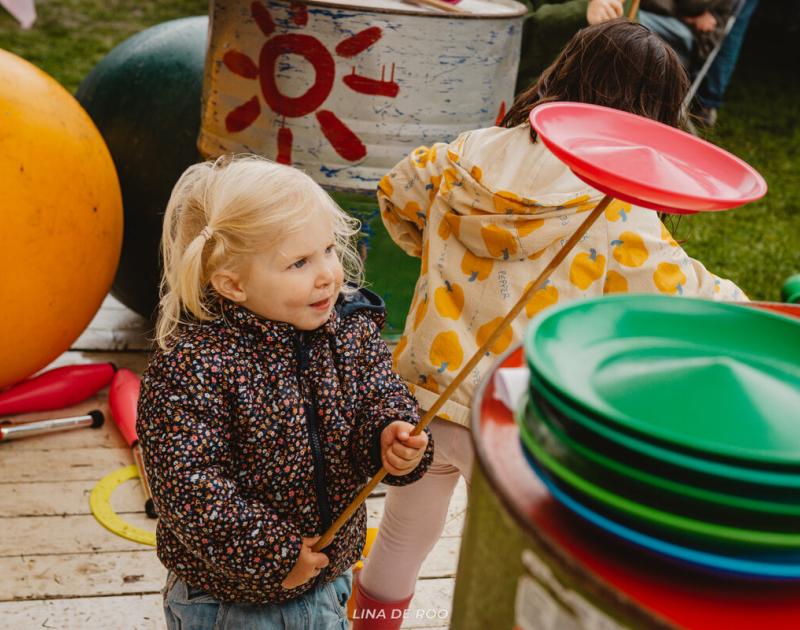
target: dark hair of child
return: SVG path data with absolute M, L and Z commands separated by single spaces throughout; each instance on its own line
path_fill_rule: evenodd
M 686 117 L 682 104 L 689 87 L 688 77 L 676 53 L 656 35 L 643 26 L 624 17 L 581 29 L 573 36 L 555 62 L 548 67 L 531 87 L 521 93 L 500 124 L 501 127 L 514 127 L 527 122 L 530 112 L 538 105 L 552 101 L 571 101 L 611 107 L 655 120 L 674 127 L 684 128 Z

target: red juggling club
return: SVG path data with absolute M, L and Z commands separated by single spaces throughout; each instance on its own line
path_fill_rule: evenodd
M 137 435 L 136 430 L 137 409 L 140 387 L 140 378 L 129 369 L 124 368 L 117 371 L 113 378 L 109 391 L 109 403 L 114 421 L 131 449 L 139 474 L 146 499 L 145 506 L 145 511 L 150 518 L 156 518 L 157 515 L 147 479 Z
M 116 368 L 112 363 L 96 363 L 98 364 L 75 365 L 56 368 L 24 381 L 0 393 L 0 415 L 17 414 L 40 411 L 59 409 L 77 404 L 90 397 L 110 383 Z

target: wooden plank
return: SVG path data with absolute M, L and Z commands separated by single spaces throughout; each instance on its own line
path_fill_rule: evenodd
M 114 422 L 106 397 L 95 397 L 72 407 L 54 411 L 30 413 L 14 417 L 9 424 L 22 424 L 50 418 L 82 416 L 95 409 L 99 410 L 104 414 L 105 422 L 100 428 L 83 428 L 29 437 L 0 444 L 0 451 L 3 455 L 16 451 L 33 451 L 53 449 L 118 448 L 125 448 L 127 444 Z M 2 421 L 9 421 L 7 417 Z
M 119 368 L 128 368 L 139 374 L 143 371 L 147 364 L 149 353 L 144 351 L 117 352 L 101 350 L 97 351 L 93 350 L 71 350 L 61 355 L 47 366 L 43 369 L 49 369 L 66 365 L 80 364 L 100 362 L 112 362 Z
M 0 558 L 0 601 L 40 598 L 65 598 L 136 593 L 157 593 L 164 585 L 167 573 L 155 554 L 155 549 L 143 551 L 85 554 L 48 555 L 40 556 L 18 556 Z
M 9 450 L 2 452 L 0 459 L 0 488 L 3 484 L 26 482 L 98 480 L 119 468 L 133 463 L 131 451 L 127 448 L 106 448 L 62 449 L 55 448 L 36 450 Z
M 51 555 L 35 555 L 19 554 L 0 558 L 0 601 L 39 598 L 58 598 L 157 592 L 162 588 L 166 577 L 166 570 L 160 563 L 153 549 L 143 549 L 140 545 L 139 550 L 95 553 L 74 553 Z M 458 539 L 443 539 L 423 566 L 420 583 L 428 583 L 454 576 L 456 563 L 448 561 L 449 567 L 435 567 L 437 557 L 443 558 L 441 551 L 451 552 L 448 548 L 458 544 Z
M 73 343 L 72 350 L 94 350 L 101 349 L 122 351 L 139 350 L 150 350 L 152 333 L 142 333 L 136 330 L 130 331 L 109 328 L 111 329 L 97 329 L 87 330 Z
M 99 479 L 86 479 L 88 480 L 0 483 L 0 517 L 88 514 L 88 496 Z M 140 498 L 140 485 L 138 480 L 130 480 L 117 488 L 112 495 L 112 505 L 117 512 L 134 512 L 141 511 Z M 377 527 L 380 522 L 384 501 L 384 497 L 370 497 L 367 501 L 368 527 Z M 448 512 L 448 523 L 460 524 L 463 519 L 466 496 L 454 496 Z M 459 536 L 459 531 L 449 532 L 446 525 L 444 536 Z
M 454 589 L 454 579 L 420 579 L 417 583 L 416 591 L 410 605 L 405 621 L 401 627 L 406 628 L 434 628 L 446 626 L 452 616 L 452 600 Z
M 113 629 L 138 630 L 164 630 L 164 619 L 161 594 L 156 594 L 106 597 L 88 597 L 76 599 L 44 600 L 34 600 L 0 603 L 0 614 L 4 627 L 19 630 L 40 630 L 44 629 L 65 630 Z
M 115 535 L 106 529 L 91 515 L 79 515 L 75 516 L 38 516 L 2 519 L 3 534 L 0 538 L 0 557 L 24 555 L 40 555 L 103 551 L 129 551 L 147 549 L 148 547 Z M 125 520 L 132 525 L 150 531 L 155 531 L 155 521 L 149 518 L 143 513 L 131 513 L 125 515 Z
M 104 350 L 130 350 L 135 349 L 144 350 L 149 349 L 153 335 L 151 322 L 127 308 L 112 296 L 108 295 L 95 316 L 86 329 L 72 345 L 73 349 Z
M 420 571 L 419 578 L 423 579 L 444 578 L 448 577 L 453 578 L 456 574 L 461 541 L 460 537 L 444 537 L 439 540 L 423 563 Z
M 92 479 L 64 482 L 25 482 L 0 484 L 0 517 L 89 514 L 88 497 L 98 480 Z M 122 484 L 112 493 L 112 505 L 117 512 L 135 512 L 142 511 L 140 498 L 141 486 L 136 478 Z M 375 528 L 379 525 L 384 503 L 383 497 L 370 497 L 367 502 L 368 512 L 368 525 Z M 462 500 L 456 496 L 451 504 L 448 520 L 455 520 L 461 516 Z
M 32 600 L 0 603 L 0 616 L 6 627 L 21 630 L 57 629 L 62 630 L 83 630 L 98 628 L 124 628 L 128 630 L 162 630 L 164 626 L 161 594 L 136 595 L 47 600 Z M 412 602 L 414 612 L 419 608 L 417 601 L 424 603 L 429 594 L 433 597 L 451 598 L 452 587 L 448 590 L 436 581 L 425 581 L 433 584 L 421 584 L 418 590 L 419 594 Z M 408 619 L 402 628 L 425 628 L 429 630 L 446 630 L 447 625 L 423 625 L 429 620 L 421 619 Z M 441 602 L 437 602 L 437 606 L 442 606 Z
M 98 480 L 80 480 L 65 482 L 41 482 L 4 484 L 0 485 L 0 518 L 31 516 L 73 515 L 90 514 L 89 497 Z M 139 479 L 133 479 L 119 485 L 111 497 L 112 508 L 118 513 L 143 512 L 144 498 Z
M 103 404 L 95 406 L 85 410 L 98 409 L 105 414 L 105 425 L 95 429 L 88 427 L 29 437 L 13 441 L 0 445 L 0 457 L 5 458 L 9 452 L 24 452 L 57 450 L 76 450 L 101 448 L 122 449 L 127 448 L 127 443 L 115 425 L 107 405 Z M 83 411 L 77 413 L 59 414 L 59 417 L 71 417 L 77 415 L 83 415 Z
M 26 556 L 121 551 L 137 551 L 147 547 L 120 537 L 108 531 L 97 522 L 93 515 L 77 515 L 73 516 L 52 516 L 10 517 L 2 520 L 3 535 L 0 539 L 0 557 Z M 460 538 L 448 537 L 439 541 L 423 564 L 421 571 L 421 577 L 443 577 L 455 575 L 460 544 Z M 125 514 L 125 520 L 132 525 L 151 531 L 155 531 L 155 521 L 148 518 L 142 511 Z

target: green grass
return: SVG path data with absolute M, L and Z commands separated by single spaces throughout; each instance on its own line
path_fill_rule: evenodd
M 800 61 L 796 12 L 788 23 L 774 11 L 766 11 L 774 2 L 763 2 L 757 11 L 716 129 L 709 138 L 755 166 L 765 177 L 771 189 L 764 200 L 730 212 L 700 215 L 681 221 L 676 235 L 691 255 L 703 261 L 709 269 L 738 283 L 751 298 L 777 300 L 782 281 L 791 274 L 800 272 L 800 112 L 800 82 L 797 78 Z M 37 0 L 38 20 L 31 31 L 23 32 L 5 12 L 0 10 L 0 46 L 25 58 L 45 70 L 72 92 L 93 66 L 119 42 L 149 26 L 178 17 L 207 13 L 207 0 L 151 0 L 143 2 L 132 0 Z
M 693 217 L 681 225 L 677 237 L 689 240 L 683 245 L 691 255 L 703 261 L 707 267 L 722 276 L 731 278 L 753 299 L 778 300 L 781 283 L 791 274 L 800 273 L 800 81 L 797 77 L 800 64 L 800 49 L 796 44 L 798 33 L 776 27 L 757 13 L 743 48 L 741 57 L 717 125 L 709 139 L 752 164 L 767 180 L 769 191 L 764 200 L 727 212 Z M 761 3 L 760 11 L 772 3 Z
M 73 93 L 81 81 L 100 59 L 116 45 L 130 36 L 148 27 L 168 20 L 186 16 L 208 14 L 208 0 L 65 0 L 36 0 L 38 19 L 31 30 L 23 31 L 6 11 L 0 8 L 0 47 L 19 55 L 47 72 Z

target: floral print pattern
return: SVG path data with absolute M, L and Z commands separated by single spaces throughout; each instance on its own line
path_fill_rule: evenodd
M 156 351 L 143 377 L 137 427 L 154 500 L 160 516 L 157 528 L 157 553 L 163 564 L 188 583 L 225 602 L 279 603 L 298 597 L 313 587 L 331 582 L 359 559 L 365 539 L 367 514 L 363 505 L 324 551 L 331 563 L 316 580 L 289 591 L 279 585 L 296 562 L 303 537 L 319 536 L 355 497 L 381 465 L 379 434 L 391 421 L 419 422 L 418 408 L 405 383 L 393 372 L 391 356 L 379 333 L 385 316 L 380 298 L 362 289 L 352 300 L 340 300 L 326 325 L 313 332 L 299 332 L 288 324 L 265 320 L 232 302 L 222 301 L 220 318 L 208 323 L 181 327 L 174 345 L 167 351 Z M 432 439 L 421 464 L 409 476 L 385 478 L 385 483 L 403 485 L 420 478 L 432 459 Z

